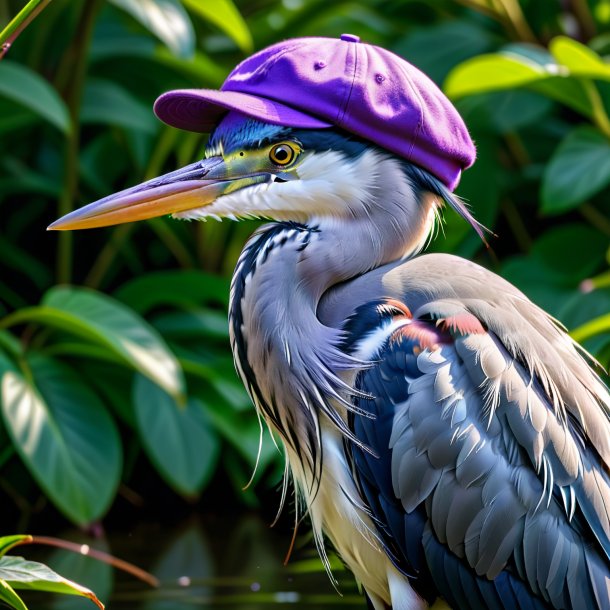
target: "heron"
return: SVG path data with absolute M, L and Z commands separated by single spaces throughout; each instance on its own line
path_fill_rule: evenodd
M 280 439 L 287 457 L 282 499 L 294 489 L 309 520 L 320 556 L 328 568 L 326 545 L 329 541 L 362 586 L 368 606 L 375 610 L 413 610 L 444 602 L 455 609 L 610 609 L 610 396 L 589 355 L 571 339 L 563 327 L 507 281 L 471 261 L 440 253 L 422 254 L 445 206 L 457 211 L 481 236 L 483 230 L 454 191 L 462 172 L 474 162 L 475 148 L 458 111 L 431 80 L 400 56 L 348 34 L 335 39 L 317 37 L 286 40 L 258 52 L 237 65 L 219 90 L 191 89 L 166 92 L 154 104 L 158 117 L 176 128 L 211 133 L 202 160 L 74 211 L 50 225 L 55 230 L 90 228 L 167 215 L 183 219 L 256 218 L 268 221 L 246 243 L 232 278 L 229 314 L 230 340 L 238 372 L 260 416 Z

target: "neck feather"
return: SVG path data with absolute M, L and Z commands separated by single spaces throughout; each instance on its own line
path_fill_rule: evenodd
M 433 196 L 418 197 L 406 180 L 402 183 L 387 184 L 394 196 L 383 204 L 374 197 L 367 203 L 366 213 L 347 218 L 343 216 L 315 216 L 305 224 L 282 222 L 265 226 L 251 238 L 241 255 L 232 283 L 230 313 L 231 341 L 238 370 L 259 411 L 270 426 L 280 434 L 292 455 L 297 455 L 305 478 L 313 489 L 318 482 L 321 466 L 320 417 L 327 418 L 348 438 L 357 443 L 346 424 L 345 411 L 353 409 L 350 399 L 354 392 L 347 383 L 349 372 L 366 365 L 342 351 L 343 330 L 322 325 L 316 314 L 321 297 L 332 286 L 363 274 L 379 266 L 414 254 L 423 247 L 431 231 L 437 203 Z

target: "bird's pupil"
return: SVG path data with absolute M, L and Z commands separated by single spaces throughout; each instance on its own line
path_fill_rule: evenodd
M 281 146 L 276 149 L 275 154 L 276 157 L 278 161 L 285 161 L 289 156 L 289 154 L 286 148 L 282 146 Z

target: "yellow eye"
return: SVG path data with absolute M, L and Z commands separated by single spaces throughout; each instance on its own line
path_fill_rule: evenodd
M 297 150 L 293 146 L 287 143 L 283 143 L 276 145 L 270 150 L 269 157 L 274 164 L 280 166 L 285 166 L 291 163 L 296 158 Z

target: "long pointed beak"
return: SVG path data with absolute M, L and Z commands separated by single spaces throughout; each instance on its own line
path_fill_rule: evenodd
M 147 219 L 164 215 L 173 214 L 208 205 L 223 195 L 256 184 L 271 181 L 271 174 L 244 174 L 234 177 L 228 176 L 227 167 L 221 157 L 212 157 L 114 194 L 85 206 L 66 215 L 51 224 L 47 230 L 68 230 L 101 227 Z

